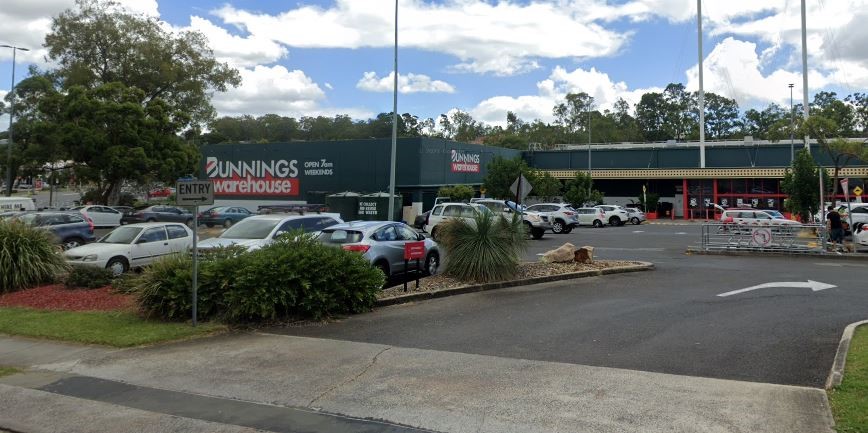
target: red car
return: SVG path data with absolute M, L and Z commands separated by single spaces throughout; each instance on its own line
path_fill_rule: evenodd
M 165 187 L 167 188 L 157 188 L 152 190 L 148 193 L 148 197 L 168 197 L 176 192 L 174 188 Z

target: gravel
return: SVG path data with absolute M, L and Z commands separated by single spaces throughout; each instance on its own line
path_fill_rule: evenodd
M 584 271 L 599 270 L 615 267 L 637 265 L 641 262 L 631 261 L 599 260 L 589 264 L 572 262 L 566 263 L 554 263 L 532 262 L 519 264 L 517 275 L 512 279 L 518 280 Z M 434 291 L 472 285 L 476 284 L 466 282 L 440 274 L 433 276 L 422 278 L 418 288 L 415 287 L 415 281 L 409 281 L 407 285 L 409 293 Z M 406 294 L 403 290 L 403 283 L 383 290 L 378 296 L 379 299 L 390 298 Z

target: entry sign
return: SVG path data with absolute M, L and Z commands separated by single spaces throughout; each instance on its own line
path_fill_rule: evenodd
M 412 260 L 423 259 L 425 256 L 425 243 L 423 240 L 418 242 L 406 242 L 404 250 L 404 260 Z
M 177 205 L 212 205 L 214 202 L 214 194 L 213 183 L 210 181 L 179 180 L 176 185 L 176 201 Z

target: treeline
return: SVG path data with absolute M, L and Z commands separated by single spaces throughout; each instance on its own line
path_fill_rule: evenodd
M 507 113 L 506 126 L 490 126 L 473 118 L 469 113 L 458 110 L 432 118 L 423 119 L 407 112 L 398 117 L 398 136 L 403 137 L 427 136 L 467 142 L 480 141 L 486 144 L 525 150 L 532 142 L 544 148 L 561 143 L 586 143 L 589 138 L 595 143 L 686 141 L 699 139 L 698 96 L 696 92 L 687 92 L 683 84 L 671 83 L 662 91 L 643 94 L 639 103 L 632 106 L 623 99 L 619 99 L 612 109 L 598 110 L 594 98 L 585 93 L 571 93 L 553 107 L 554 122 L 548 123 L 539 120 L 525 121 L 512 112 Z M 256 117 L 249 115 L 217 118 L 209 124 L 208 132 L 203 134 L 191 133 L 187 137 L 200 143 L 251 142 L 255 143 L 380 138 L 392 137 L 392 113 L 382 113 L 371 119 L 355 120 L 346 115 L 293 118 L 272 114 Z M 787 108 L 773 103 L 761 110 L 751 108 L 742 112 L 735 100 L 712 93 L 705 93 L 705 135 L 707 140 L 741 139 L 748 135 L 758 139 L 778 140 L 788 138 L 792 129 L 797 136 L 802 120 L 802 105 L 796 104 L 792 112 Z M 835 123 L 830 136 L 847 137 L 868 137 L 868 93 L 853 93 L 840 100 L 835 92 L 820 92 L 815 95 L 810 107 L 811 114 L 821 116 Z

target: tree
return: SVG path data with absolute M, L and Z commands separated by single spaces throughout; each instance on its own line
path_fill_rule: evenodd
M 855 128 L 861 131 L 860 137 L 861 136 L 865 137 L 868 133 L 868 93 L 854 93 L 846 97 L 845 101 L 853 107 L 854 128 Z
M 228 87 L 240 84 L 239 72 L 215 59 L 204 35 L 195 31 L 169 32 L 157 20 L 126 12 L 109 0 L 76 0 L 76 7 L 66 10 L 52 20 L 52 29 L 45 39 L 48 60 L 60 66 L 50 74 L 62 82 L 64 89 L 79 85 L 91 88 L 114 82 L 141 89 L 141 105 L 159 97 L 170 112 L 182 112 L 188 114 L 188 123 L 181 127 L 196 123 L 202 124 L 213 118 L 214 110 L 210 103 L 209 91 L 226 91 Z
M 729 138 L 739 124 L 739 114 L 737 102 L 733 99 L 728 98 L 712 93 L 707 93 L 704 95 L 705 109 L 705 130 L 708 138 L 717 139 L 722 139 Z
M 864 160 L 868 159 L 868 148 L 864 141 L 852 141 L 841 138 L 829 138 L 829 136 L 841 131 L 834 121 L 818 115 L 812 115 L 804 122 L 800 131 L 801 135 L 807 134 L 811 137 L 815 138 L 825 153 L 832 159 L 834 168 L 831 189 L 831 194 L 836 196 L 838 188 L 838 183 L 840 171 L 845 168 L 854 160 Z
M 645 141 L 664 141 L 670 138 L 665 126 L 666 124 L 666 102 L 661 93 L 653 92 L 643 94 L 639 102 L 636 107 L 636 119 L 642 135 Z
M 820 171 L 807 149 L 800 149 L 796 155 L 791 167 L 787 169 L 781 185 L 783 192 L 789 196 L 785 201 L 785 207 L 791 212 L 800 216 L 801 221 L 807 222 L 814 213 L 818 211 L 821 205 L 818 192 Z
M 602 203 L 603 199 L 603 194 L 599 191 L 593 188 L 592 180 L 589 174 L 579 171 L 574 178 L 568 181 L 565 187 L 564 199 L 575 206 L 580 207 L 590 203 Z
M 539 197 L 545 201 L 552 201 L 556 197 L 561 195 L 562 193 L 563 186 L 559 180 L 554 178 L 550 173 L 537 170 L 532 172 L 528 179 L 531 183 L 533 187 L 531 194 L 532 196 Z
M 815 94 L 812 110 L 815 114 L 828 119 L 834 122 L 836 127 L 832 135 L 840 137 L 851 137 L 855 136 L 855 120 L 853 106 L 838 99 L 836 92 L 828 92 L 822 91 Z
M 592 110 L 594 103 L 594 98 L 584 92 L 578 93 L 568 93 L 564 101 L 557 104 L 553 107 L 553 115 L 555 116 L 557 125 L 562 127 L 566 132 L 566 141 L 573 142 L 577 139 L 576 135 L 581 131 L 587 132 L 589 125 L 589 111 Z
M 749 135 L 757 139 L 780 139 L 785 138 L 781 135 L 772 134 L 773 129 L 783 131 L 789 136 L 789 125 L 791 121 L 790 114 L 784 109 L 776 104 L 771 104 L 760 112 L 755 109 L 750 109 L 745 112 L 742 117 L 742 130 L 745 135 Z
M 527 179 L 533 183 L 532 175 L 532 171 L 524 160 L 519 157 L 512 159 L 507 159 L 497 155 L 488 165 L 486 174 L 483 181 L 487 196 L 503 199 L 510 199 L 514 198 L 514 194 L 510 191 L 510 187 L 520 174 L 524 174 Z
M 471 186 L 465 185 L 454 185 L 450 186 L 444 186 L 438 189 L 438 197 L 448 197 L 453 200 L 463 202 L 467 202 L 476 195 L 474 190 Z
M 665 121 L 664 128 L 667 132 L 669 138 L 677 140 L 685 140 L 690 132 L 696 127 L 698 114 L 691 112 L 696 109 L 697 103 L 693 95 L 685 90 L 685 86 L 680 83 L 670 83 L 665 89 L 662 95 L 665 105 L 664 117 Z

